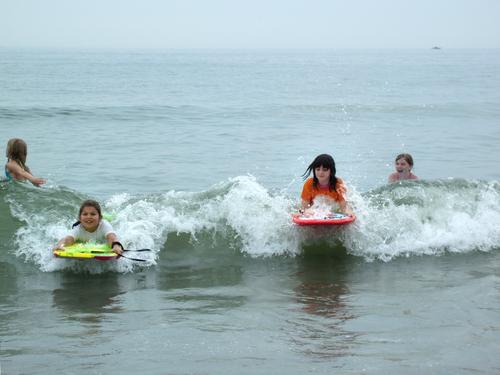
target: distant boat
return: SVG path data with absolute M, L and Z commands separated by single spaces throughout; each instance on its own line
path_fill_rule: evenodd
M 434 50 L 439 50 L 442 48 L 438 46 L 435 46 L 431 48 Z

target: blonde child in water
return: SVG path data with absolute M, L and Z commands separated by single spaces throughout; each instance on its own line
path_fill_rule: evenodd
M 123 251 L 123 247 L 118 240 L 117 236 L 109 222 L 102 218 L 101 208 L 98 202 L 91 200 L 87 200 L 82 203 L 79 211 L 78 222 L 73 225 L 72 229 L 67 235 L 67 236 L 60 240 L 55 247 L 55 249 L 64 249 L 64 246 L 68 246 L 78 242 L 107 243 L 112 249 L 116 253 L 120 255 Z
M 27 145 L 22 139 L 14 138 L 8 141 L 7 145 L 6 156 L 8 160 L 5 166 L 5 174 L 8 180 L 17 181 L 29 181 L 36 186 L 41 186 L 46 182 L 45 179 L 33 176 L 29 168 L 26 164 L 27 152 Z
M 333 207 L 337 206 L 342 213 L 352 214 L 345 200 L 346 189 L 343 180 L 336 176 L 336 169 L 334 160 L 332 156 L 327 154 L 321 154 L 316 157 L 306 170 L 303 176 L 306 180 L 301 194 L 302 203 L 300 213 L 314 213 L 309 209 L 320 198 L 328 203 Z M 306 178 L 312 173 L 313 177 Z
M 414 165 L 412 155 L 405 153 L 404 154 L 400 154 L 396 156 L 395 162 L 395 166 L 396 172 L 390 174 L 388 178 L 388 182 L 391 183 L 404 180 L 418 180 L 418 177 L 411 172 Z

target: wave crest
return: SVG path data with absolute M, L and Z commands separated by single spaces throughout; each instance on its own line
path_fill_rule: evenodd
M 378 259 L 388 262 L 395 257 L 415 255 L 439 255 L 445 252 L 491 251 L 498 248 L 500 237 L 500 188 L 499 182 L 468 181 L 457 179 L 430 181 L 406 182 L 389 185 L 364 193 L 358 193 L 351 185 L 348 197 L 357 215 L 356 222 L 347 226 L 331 228 L 305 228 L 292 225 L 290 215 L 297 208 L 298 199 L 283 192 L 270 192 L 252 176 L 239 176 L 222 182 L 203 192 L 171 191 L 146 195 L 117 194 L 102 203 L 103 209 L 114 217 L 112 223 L 122 242 L 128 248 L 150 248 L 154 250 L 147 265 L 154 265 L 160 251 L 176 251 L 165 246 L 170 234 L 189 234 L 184 237 L 209 251 L 216 246 L 243 252 L 251 256 L 287 255 L 292 256 L 314 247 L 324 249 L 326 243 L 331 251 L 342 251 L 371 260 Z M 138 264 L 126 260 L 91 266 L 80 262 L 55 259 L 50 250 L 56 241 L 64 236 L 74 221 L 81 201 L 89 197 L 62 187 L 52 186 L 38 190 L 25 184 L 10 184 L 0 190 L 8 209 L 7 215 L 21 221 L 15 233 L 16 254 L 36 263 L 45 271 L 73 268 L 99 272 L 110 270 L 124 272 L 133 271 Z

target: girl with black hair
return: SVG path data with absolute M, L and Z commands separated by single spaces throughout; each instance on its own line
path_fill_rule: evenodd
M 334 160 L 332 156 L 327 154 L 321 154 L 316 157 L 308 167 L 303 175 L 305 181 L 301 195 L 302 201 L 302 212 L 312 206 L 316 197 L 323 196 L 337 204 L 341 212 L 349 213 L 346 202 L 345 197 L 346 190 L 342 179 L 336 176 L 336 169 Z M 308 178 L 312 171 L 313 177 Z

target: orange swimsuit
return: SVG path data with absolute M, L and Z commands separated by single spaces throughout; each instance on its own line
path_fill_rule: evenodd
M 308 178 L 304 184 L 303 190 L 301 196 L 302 199 L 312 205 L 315 197 L 321 195 L 327 196 L 331 198 L 340 204 L 341 203 L 345 202 L 345 195 L 346 191 L 343 180 L 337 177 L 336 191 L 328 189 L 330 187 L 324 187 L 318 186 L 316 189 L 313 185 L 313 177 Z

